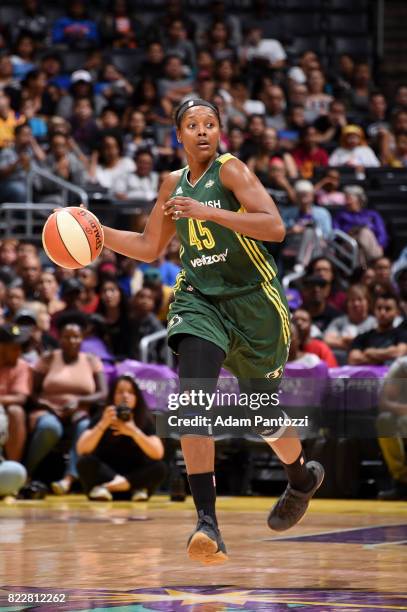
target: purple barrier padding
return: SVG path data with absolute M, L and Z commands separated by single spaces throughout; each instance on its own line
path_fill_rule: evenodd
M 108 363 L 106 362 L 104 363 L 103 364 L 103 369 L 106 377 L 107 383 L 109 387 L 113 384 L 114 381 L 117 377 L 117 372 L 116 365 L 112 363 Z
M 168 409 L 168 394 L 178 392 L 178 376 L 174 371 L 165 365 L 149 364 L 133 360 L 126 360 L 116 365 L 117 376 L 128 374 L 132 375 L 136 380 L 143 394 L 145 400 L 149 408 L 153 410 L 161 410 L 163 411 Z
M 300 364 L 292 363 L 288 362 L 285 368 L 283 379 L 280 386 L 280 405 L 288 407 L 315 406 L 319 406 L 321 403 L 326 390 L 328 375 L 328 368 L 324 361 L 312 367 L 307 368 Z
M 357 411 L 374 411 L 377 406 L 381 382 L 389 368 L 386 366 L 368 366 L 346 366 L 335 368 L 331 368 L 329 372 L 330 381 L 329 394 L 327 405 L 331 410 L 348 412 Z

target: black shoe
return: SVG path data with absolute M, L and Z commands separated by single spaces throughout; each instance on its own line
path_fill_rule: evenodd
M 228 558 L 225 545 L 223 541 L 218 527 L 210 516 L 204 515 L 203 511 L 199 511 L 199 518 L 196 529 L 190 537 L 187 546 L 187 552 L 190 559 L 199 561 L 205 564 L 218 564 L 226 562 Z
M 21 488 L 18 494 L 18 499 L 41 500 L 45 498 L 49 491 L 46 485 L 40 481 L 33 481 Z
M 407 499 L 407 484 L 400 481 L 394 481 L 396 485 L 392 489 L 380 491 L 378 494 L 378 500 L 389 501 L 403 500 Z
M 315 485 L 310 491 L 304 492 L 294 489 L 289 483 L 285 490 L 271 510 L 268 517 L 268 526 L 275 531 L 284 531 L 290 528 L 299 522 L 304 515 L 308 507 L 309 502 L 322 483 L 324 478 L 324 468 L 320 463 L 313 461 L 306 463 L 306 467 L 313 473 L 315 480 Z

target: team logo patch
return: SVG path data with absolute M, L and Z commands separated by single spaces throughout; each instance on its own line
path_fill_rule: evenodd
M 179 186 L 176 191 L 175 194 L 175 195 L 179 195 L 183 193 L 182 187 L 180 186 Z
M 169 330 L 178 325 L 183 321 L 182 317 L 178 315 L 173 315 L 175 316 L 171 318 L 168 324 L 168 330 Z
M 268 379 L 274 379 L 279 378 L 282 376 L 283 372 L 283 366 L 281 366 L 276 369 L 267 373 L 265 376 Z
M 213 186 L 214 185 L 214 181 L 211 179 L 207 181 L 205 185 L 205 188 L 209 188 Z

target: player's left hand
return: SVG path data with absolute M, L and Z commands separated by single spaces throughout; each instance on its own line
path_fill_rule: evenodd
M 167 201 L 163 206 L 164 214 L 167 215 L 171 215 L 171 218 L 176 221 L 181 218 L 191 218 L 199 220 L 207 220 L 209 217 L 208 207 L 204 206 L 198 201 L 188 197 L 178 196 Z

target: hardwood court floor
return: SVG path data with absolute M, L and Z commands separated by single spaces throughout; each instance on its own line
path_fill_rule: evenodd
M 273 500 L 266 498 L 219 498 L 218 505 L 220 524 L 230 557 L 229 563 L 221 566 L 205 567 L 188 561 L 185 552 L 186 541 L 196 519 L 190 497 L 183 503 L 170 503 L 166 497 L 156 496 L 148 504 L 114 503 L 91 503 L 81 496 L 68 496 L 61 498 L 49 497 L 44 501 L 0 502 L 0 611 L 28 610 L 98 610 L 131 611 L 158 610 L 191 612 L 250 611 L 258 610 L 277 612 L 297 610 L 301 612 L 407 610 L 407 502 L 314 500 L 303 522 L 288 532 L 278 535 L 267 529 L 265 518 Z M 66 594 L 66 603 L 43 604 L 27 602 L 41 601 L 40 594 Z

